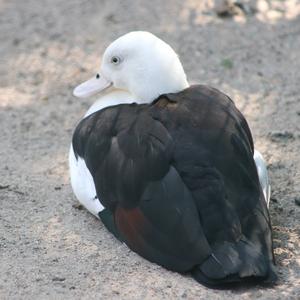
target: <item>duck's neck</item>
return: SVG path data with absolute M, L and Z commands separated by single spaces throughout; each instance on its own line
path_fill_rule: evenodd
M 154 84 L 148 85 L 142 84 L 138 84 L 138 79 L 134 83 L 134 87 L 129 90 L 134 92 L 135 97 L 137 100 L 136 102 L 140 104 L 151 103 L 161 95 L 169 93 L 177 93 L 189 87 L 189 85 L 187 81 L 184 73 L 183 74 L 180 79 L 179 75 L 172 80 L 167 79 L 169 78 L 160 77 L 160 79 L 155 86 Z M 148 80 L 148 82 L 158 81 L 153 78 Z
M 179 92 L 190 86 L 186 80 L 181 82 L 175 88 L 171 86 L 168 88 L 165 87 L 161 89 L 156 88 L 155 90 L 147 90 L 147 88 L 142 89 L 138 95 L 131 94 L 130 92 L 123 90 L 115 89 L 111 90 L 102 96 L 89 108 L 84 117 L 86 117 L 97 111 L 101 110 L 108 107 L 114 106 L 120 104 L 128 104 L 133 103 L 142 104 L 151 103 L 162 94 Z
M 84 116 L 85 117 L 86 117 L 97 111 L 101 110 L 108 107 L 113 106 L 120 104 L 127 104 L 136 102 L 135 97 L 135 96 L 126 91 L 120 90 L 114 90 L 100 97 L 88 110 Z

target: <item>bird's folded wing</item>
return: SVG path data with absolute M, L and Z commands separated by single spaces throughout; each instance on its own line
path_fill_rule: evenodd
M 210 248 L 203 232 L 197 209 L 192 196 L 176 170 L 172 165 L 172 161 L 174 142 L 168 131 L 159 121 L 152 118 L 142 106 L 128 105 L 121 105 L 95 114 L 84 120 L 79 125 L 76 130 L 77 139 L 73 141 L 75 151 L 85 159 L 94 179 L 97 192 L 104 206 L 108 208 L 114 213 L 116 226 L 128 246 L 142 256 L 167 268 L 178 271 L 187 271 L 196 265 L 202 263 L 210 254 Z

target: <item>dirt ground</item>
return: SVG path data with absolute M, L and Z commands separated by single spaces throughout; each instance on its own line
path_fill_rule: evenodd
M 227 17 L 218 16 L 216 12 L 226 15 L 220 6 L 222 1 L 172 0 L 160 1 L 66 0 L 0 0 L 0 166 L 0 299 L 258 299 L 295 299 L 300 296 L 300 205 L 300 175 L 299 170 L 300 124 L 300 4 L 298 0 L 282 1 L 238 1 L 242 9 L 236 6 L 227 13 Z M 100 222 L 84 210 L 78 210 L 69 182 L 67 155 L 73 129 L 79 119 L 95 99 L 79 100 L 72 96 L 72 87 L 96 73 L 102 52 L 109 43 L 122 34 L 137 29 L 148 30 L 170 43 L 179 54 L 190 81 L 211 85 L 229 94 L 248 119 L 254 136 L 256 148 L 262 152 L 268 163 L 273 188 L 270 210 L 274 231 L 274 242 L 279 281 L 275 288 L 247 287 L 223 291 L 206 289 L 189 277 L 168 271 L 139 257 L 109 234 Z

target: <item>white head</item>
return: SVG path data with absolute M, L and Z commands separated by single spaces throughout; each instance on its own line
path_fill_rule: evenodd
M 104 53 L 100 70 L 96 76 L 78 86 L 74 91 L 74 95 L 78 97 L 87 97 L 105 89 L 112 85 L 116 88 L 128 91 L 136 98 L 138 103 L 147 103 L 151 102 L 160 95 L 166 93 L 173 93 L 181 91 L 189 86 L 181 63 L 177 55 L 171 47 L 166 43 L 152 34 L 147 32 L 138 31 L 132 32 L 122 36 L 116 40 L 106 49 Z

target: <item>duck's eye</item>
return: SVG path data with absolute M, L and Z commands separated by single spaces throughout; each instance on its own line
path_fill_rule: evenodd
M 111 59 L 111 63 L 116 65 L 120 63 L 121 61 L 121 59 L 117 56 L 113 56 Z
M 100 75 L 98 73 L 96 76 L 96 79 L 99 79 L 100 77 Z

